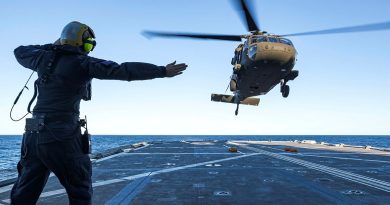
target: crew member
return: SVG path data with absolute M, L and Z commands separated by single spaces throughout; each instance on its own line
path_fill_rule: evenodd
M 66 25 L 62 31 L 61 36 L 54 44 L 22 46 L 15 49 L 14 53 L 17 60 L 21 65 L 38 72 L 38 80 L 33 84 L 38 93 L 37 102 L 33 110 L 33 117 L 26 120 L 26 127 L 21 147 L 21 158 L 17 166 L 18 177 L 11 191 L 11 204 L 16 205 L 20 204 L 27 205 L 36 203 L 47 181 L 50 171 L 55 174 L 67 192 L 70 204 L 91 204 L 92 192 L 92 185 L 91 178 L 92 172 L 90 158 L 84 147 L 88 146 L 83 138 L 81 131 L 79 115 L 80 100 L 89 100 L 91 96 L 91 82 L 92 78 L 130 81 L 169 77 L 173 77 L 180 74 L 186 69 L 187 65 L 174 62 L 165 66 L 158 66 L 146 63 L 127 62 L 119 64 L 112 61 L 88 57 L 89 52 L 93 50 L 96 45 L 94 32 L 90 27 L 82 23 L 74 21 Z

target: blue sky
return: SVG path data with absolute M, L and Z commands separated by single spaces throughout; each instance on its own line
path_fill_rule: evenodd
M 4 0 L 1 5 L 0 17 L 2 24 L 0 31 L 2 46 L 0 53 L 0 87 L 1 91 L 0 112 L 0 134 L 19 134 L 23 132 L 24 122 L 15 123 L 10 120 L 8 114 L 14 99 L 31 72 L 18 65 L 13 55 L 13 49 L 20 45 L 53 43 L 59 36 L 64 25 L 74 20 L 88 24 L 95 30 L 98 45 L 90 56 L 121 62 L 147 62 L 159 65 L 165 65 L 174 60 L 187 63 L 189 67 L 184 74 L 176 78 L 134 82 L 93 80 L 93 101 L 81 103 L 81 115 L 88 115 L 90 132 L 96 134 L 265 134 L 390 134 L 390 68 L 390 31 L 381 31 L 349 34 L 296 37 L 290 37 L 298 51 L 298 60 L 294 69 L 300 70 L 300 76 L 290 83 L 290 96 L 284 100 L 277 87 L 261 98 L 259 107 L 241 106 L 239 116 L 234 115 L 235 105 L 211 102 L 210 93 L 224 93 L 231 73 L 230 60 L 237 43 L 233 42 L 179 39 L 147 39 L 141 35 L 142 30 L 197 32 L 225 34 L 246 34 L 245 27 L 229 0 L 168 0 L 68 1 L 36 1 Z M 335 0 L 321 1 L 299 0 L 255 0 L 251 2 L 261 28 L 271 33 L 282 34 L 372 23 L 390 21 L 390 0 Z M 31 89 L 24 93 L 13 114 L 18 117 L 25 113 L 27 104 L 33 93 Z

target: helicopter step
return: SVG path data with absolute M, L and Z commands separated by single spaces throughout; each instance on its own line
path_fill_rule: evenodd
M 235 102 L 234 96 L 230 95 L 216 94 L 211 94 L 211 101 L 219 102 L 232 103 L 237 104 L 237 102 Z M 258 106 L 260 101 L 260 99 L 258 98 L 253 98 L 249 97 L 251 98 L 245 98 L 245 99 L 240 101 L 239 104 L 249 105 Z

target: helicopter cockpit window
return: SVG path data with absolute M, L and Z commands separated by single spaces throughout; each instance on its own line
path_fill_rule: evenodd
M 294 45 L 292 43 L 289 39 L 281 38 L 279 39 L 281 43 L 286 44 L 292 46 Z
M 267 38 L 263 36 L 262 37 L 258 37 L 257 40 L 259 42 L 267 42 Z
M 267 42 L 267 38 L 264 36 L 260 36 L 258 37 L 253 37 L 251 43 L 263 42 Z
M 257 39 L 256 38 L 252 38 L 251 41 L 251 45 L 253 43 L 257 43 Z
M 278 38 L 272 37 L 268 37 L 269 42 L 277 42 L 275 43 L 279 42 Z

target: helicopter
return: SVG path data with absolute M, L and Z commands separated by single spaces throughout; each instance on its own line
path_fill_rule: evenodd
M 260 99 L 253 96 L 265 95 L 277 85 L 280 84 L 280 91 L 283 97 L 288 98 L 291 89 L 287 83 L 297 78 L 299 74 L 299 70 L 294 70 L 296 60 L 297 52 L 291 40 L 285 37 L 312 35 L 330 34 L 382 30 L 390 29 L 390 22 L 385 22 L 345 27 L 314 31 L 296 33 L 281 35 L 271 34 L 265 31 L 261 30 L 254 20 L 247 3 L 245 0 L 234 0 L 233 2 L 240 14 L 247 28 L 249 34 L 241 35 L 198 34 L 196 33 L 166 32 L 144 31 L 143 34 L 147 37 L 167 37 L 190 38 L 235 41 L 240 42 L 235 51 L 231 62 L 233 69 L 228 87 L 234 95 L 216 94 L 211 94 L 211 101 L 230 103 L 236 104 L 235 114 L 237 116 L 240 104 L 249 105 L 259 105 Z

